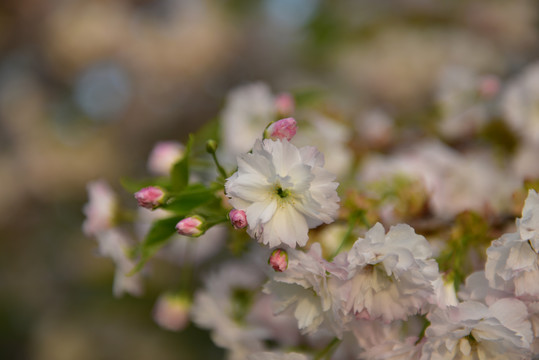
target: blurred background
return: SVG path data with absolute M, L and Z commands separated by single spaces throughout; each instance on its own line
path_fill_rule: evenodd
M 159 140 L 185 140 L 188 134 L 219 115 L 229 90 L 258 80 L 267 83 L 274 92 L 313 91 L 323 94 L 343 119 L 351 124 L 373 109 L 381 109 L 399 125 L 426 132 L 431 128 L 441 87 L 449 69 L 459 69 L 496 78 L 508 78 L 539 58 L 538 2 L 530 0 L 497 1 L 353 0 L 336 2 L 327 0 L 1 0 L 0 7 L 0 359 L 198 359 L 222 357 L 222 352 L 212 346 L 207 333 L 192 327 L 177 334 L 161 329 L 153 322 L 151 314 L 156 295 L 150 284 L 145 296 L 114 298 L 111 292 L 114 266 L 110 260 L 96 256 L 96 242 L 82 235 L 83 205 L 87 201 L 86 182 L 100 178 L 108 180 L 128 204 L 133 195 L 121 190 L 118 178 L 126 175 L 134 178 L 145 176 L 147 155 Z

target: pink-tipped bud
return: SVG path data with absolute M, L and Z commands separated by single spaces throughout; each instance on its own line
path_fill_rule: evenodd
M 295 104 L 294 99 L 291 94 L 286 93 L 282 93 L 276 96 L 275 105 L 278 115 L 285 116 L 289 116 L 294 112 Z
M 153 186 L 148 187 L 144 188 L 134 194 L 135 197 L 138 202 L 139 206 L 150 209 L 153 209 L 162 204 L 165 194 L 161 188 Z
M 178 222 L 176 226 L 176 230 L 180 235 L 196 237 L 201 235 L 204 232 L 202 227 L 203 223 L 202 219 L 197 216 L 188 217 Z
M 269 265 L 271 265 L 274 270 L 278 272 L 282 272 L 286 270 L 288 266 L 288 256 L 287 252 L 281 249 L 277 249 L 272 252 L 272 253 L 268 261 Z
M 156 175 L 161 175 L 165 176 L 168 175 L 173 165 L 183 157 L 185 149 L 184 145 L 175 141 L 165 141 L 163 142 L 158 142 L 152 150 L 148 160 L 148 167 L 149 171 Z
M 267 130 L 268 137 L 274 140 L 281 139 L 281 140 L 285 139 L 289 141 L 293 138 L 296 133 L 297 129 L 297 124 L 294 118 L 286 118 L 277 121 L 269 126 Z
M 159 297 L 154 307 L 153 316 L 154 321 L 162 328 L 172 331 L 180 331 L 187 327 L 189 323 L 189 312 L 191 305 L 190 301 L 184 296 L 167 293 Z
M 231 222 L 235 229 L 241 229 L 247 226 L 247 220 L 246 213 L 242 210 L 240 210 L 234 209 L 230 211 L 229 216 Z

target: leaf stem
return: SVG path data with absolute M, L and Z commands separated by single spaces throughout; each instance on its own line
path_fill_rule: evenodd
M 341 340 L 336 337 L 331 341 L 331 342 L 314 357 L 314 360 L 329 359 L 329 357 L 336 348 L 339 343 L 340 345 Z

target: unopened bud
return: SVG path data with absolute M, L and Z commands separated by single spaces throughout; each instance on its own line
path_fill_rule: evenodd
M 165 194 L 161 188 L 153 186 L 148 187 L 144 188 L 134 194 L 135 197 L 138 202 L 139 206 L 150 209 L 153 209 L 162 204 Z
M 286 270 L 288 266 L 288 255 L 286 251 L 282 249 L 277 249 L 272 252 L 272 253 L 268 261 L 269 265 L 271 265 L 274 270 L 278 272 L 282 272 Z
M 203 222 L 201 218 L 197 216 L 188 217 L 178 222 L 176 226 L 177 231 L 180 235 L 196 237 L 202 235 L 204 231 L 202 228 Z
M 163 141 L 165 142 L 160 142 L 155 145 L 149 157 L 148 162 L 148 167 L 149 171 L 156 175 L 168 175 L 173 165 L 177 162 L 183 157 L 185 150 L 184 145 L 178 142 L 174 141 Z
M 191 302 L 187 298 L 180 295 L 165 293 L 159 297 L 154 307 L 153 316 L 154 321 L 162 328 L 172 331 L 180 331 L 187 327 L 189 320 L 189 311 L 191 306 Z
M 267 130 L 267 136 L 274 140 L 281 139 L 281 140 L 285 139 L 289 141 L 293 138 L 296 133 L 297 129 L 297 124 L 294 118 L 286 118 L 277 121 L 269 126 Z
M 206 142 L 206 151 L 211 154 L 215 153 L 217 149 L 218 145 L 216 141 L 212 139 L 211 139 Z
M 230 211 L 229 216 L 231 222 L 235 229 L 241 229 L 247 226 L 247 220 L 246 213 L 242 210 L 240 210 L 234 209 Z
M 275 105 L 278 115 L 283 116 L 289 116 L 294 112 L 295 104 L 294 99 L 291 94 L 286 93 L 282 93 L 277 96 L 275 101 Z

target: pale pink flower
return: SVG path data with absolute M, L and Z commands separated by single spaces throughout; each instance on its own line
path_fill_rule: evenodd
M 250 301 L 245 302 L 245 297 L 252 301 L 256 295 L 256 291 L 264 281 L 264 275 L 259 268 L 246 261 L 227 262 L 220 266 L 218 270 L 206 277 L 204 281 L 204 287 L 196 292 L 191 310 L 192 321 L 199 327 L 209 330 L 213 341 L 216 345 L 228 350 L 228 359 L 246 359 L 248 354 L 266 350 L 263 340 L 270 339 L 272 331 L 264 326 L 251 323 L 248 316 L 250 312 Z
M 525 304 L 515 298 L 499 299 L 489 306 L 479 302 L 469 301 L 461 303 L 456 307 L 438 308 L 427 316 L 431 324 L 426 330 L 426 341 L 422 349 L 421 360 L 438 359 L 531 359 L 530 346 L 532 339 L 531 323 L 527 320 L 528 314 Z
M 268 261 L 268 262 L 272 267 L 275 271 L 282 272 L 286 270 L 288 266 L 288 256 L 287 252 L 281 249 L 277 249 L 272 252 L 272 253 Z
M 88 236 L 95 236 L 99 233 L 112 228 L 118 204 L 116 195 L 105 180 L 97 180 L 87 184 L 87 187 L 89 199 L 88 203 L 84 206 L 83 211 L 86 216 L 86 218 L 83 224 L 83 231 Z
M 269 282 L 265 284 L 263 291 L 276 296 L 276 313 L 278 314 L 290 307 L 294 310 L 294 316 L 298 322 L 298 327 L 302 333 L 313 333 L 322 326 L 332 331 L 338 336 L 342 335 L 343 328 L 340 324 L 329 283 L 332 277 L 344 275 L 339 267 L 324 260 L 321 255 L 321 246 L 316 242 L 311 247 L 308 253 L 292 249 L 288 251 L 289 259 L 287 271 L 272 273 Z
M 150 154 L 148 161 L 148 168 L 151 173 L 164 176 L 168 175 L 173 165 L 183 157 L 185 149 L 184 145 L 176 141 L 163 141 L 156 144 Z
M 523 241 L 528 241 L 536 253 L 539 253 L 539 196 L 535 190 L 530 189 L 522 212 L 522 217 L 516 220 L 517 225 L 520 236 Z
M 269 126 L 266 132 L 268 137 L 274 140 L 279 140 L 277 139 L 283 140 L 285 139 L 289 141 L 293 138 L 297 131 L 297 124 L 294 118 L 286 118 L 277 121 Z
M 202 235 L 203 231 L 202 227 L 203 223 L 202 219 L 197 216 L 191 216 L 193 217 L 188 217 L 182 220 L 177 223 L 176 228 L 178 234 L 188 236 L 196 237 Z
M 127 275 L 136 267 L 136 262 L 129 257 L 130 245 L 130 239 L 122 232 L 116 228 L 108 230 L 98 233 L 96 237 L 98 242 L 100 255 L 111 258 L 115 265 L 115 275 L 113 287 L 113 292 L 116 297 L 119 297 L 126 293 L 137 296 L 141 295 L 143 290 L 141 272 L 131 275 Z
M 234 161 L 236 156 L 249 151 L 252 147 L 256 139 L 261 138 L 263 132 L 266 125 L 275 120 L 276 116 L 275 102 L 275 98 L 270 89 L 265 83 L 257 82 L 238 87 L 230 91 L 226 100 L 226 104 L 221 117 L 222 121 L 221 156 L 227 162 Z
M 287 116 L 291 115 L 294 111 L 295 106 L 295 102 L 293 97 L 291 94 L 287 93 L 281 93 L 276 96 L 275 102 L 275 106 L 278 114 L 282 116 Z
M 516 133 L 526 142 L 530 142 L 535 144 L 539 144 L 539 112 L 537 106 L 539 99 L 539 62 L 535 62 L 527 67 L 506 85 L 502 94 L 501 107 L 503 118 L 512 130 Z
M 485 275 L 489 282 L 490 286 L 496 289 L 513 293 L 520 297 L 539 297 L 539 256 L 537 252 L 539 245 L 539 196 L 534 190 L 530 189 L 523 210 L 521 218 L 516 220 L 517 232 L 504 234 L 498 239 L 493 241 L 491 245 L 487 250 L 487 259 L 485 267 Z
M 437 262 L 432 258 L 432 251 L 428 242 L 423 236 L 417 235 L 410 226 L 402 224 L 392 227 L 386 235 L 382 224 L 378 223 L 367 232 L 364 239 L 359 238 L 349 252 L 341 255 L 346 257 L 348 275 L 346 279 L 338 281 L 337 291 L 341 300 L 341 308 L 344 313 L 359 319 L 380 319 L 387 322 L 400 319 L 405 320 L 410 316 L 423 312 L 429 305 L 428 300 L 436 298 L 434 283 L 439 277 Z
M 241 229 L 247 226 L 247 218 L 245 212 L 241 210 L 234 209 L 230 211 L 229 216 L 231 222 L 235 229 Z
M 165 293 L 159 297 L 154 307 L 153 316 L 154 321 L 162 328 L 172 331 L 180 331 L 187 327 L 189 323 L 189 314 L 191 303 L 186 297 L 169 293 Z
M 165 195 L 164 191 L 160 187 L 150 186 L 142 189 L 135 193 L 134 196 L 138 202 L 139 206 L 149 209 L 153 209 L 160 205 L 164 199 Z

